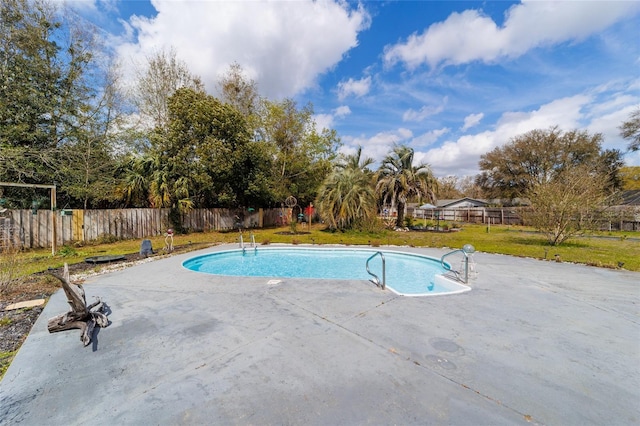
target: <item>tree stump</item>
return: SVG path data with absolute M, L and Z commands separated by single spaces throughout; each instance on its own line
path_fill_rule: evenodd
M 50 333 L 73 329 L 81 329 L 81 334 L 80 338 L 85 347 L 91 343 L 93 332 L 96 325 L 103 328 L 109 325 L 108 319 L 104 312 L 105 308 L 105 304 L 99 299 L 87 307 L 84 289 L 81 285 L 72 284 L 69 279 L 69 271 L 68 266 L 65 262 L 63 276 L 52 273 L 50 274 L 61 281 L 63 289 L 66 295 L 71 308 L 69 312 L 59 315 L 48 320 L 48 330 Z

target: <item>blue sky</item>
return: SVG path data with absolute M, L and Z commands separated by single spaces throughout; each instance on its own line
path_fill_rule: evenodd
M 216 82 L 232 62 L 238 62 L 257 84 L 262 95 L 272 99 L 292 97 L 300 104 L 313 103 L 318 125 L 337 129 L 346 154 L 362 145 L 364 154 L 379 161 L 396 144 L 407 144 L 415 149 L 417 161 L 429 163 L 437 176 L 468 176 L 477 174 L 479 156 L 529 130 L 557 125 L 564 130 L 580 129 L 604 134 L 604 148 L 626 149 L 628 142 L 620 138 L 618 128 L 640 104 L 640 1 L 471 1 L 293 1 L 66 0 L 69 5 L 104 30 L 109 43 L 117 53 L 126 77 L 132 78 L 147 56 L 161 49 L 174 48 L 179 58 L 204 80 L 208 91 L 215 96 Z M 625 154 L 626 165 L 640 166 L 640 152 Z

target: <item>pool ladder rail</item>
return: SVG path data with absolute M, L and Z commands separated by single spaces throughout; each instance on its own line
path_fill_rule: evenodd
M 367 272 L 374 278 L 370 280 L 373 282 L 383 290 L 387 289 L 386 288 L 386 264 L 384 255 L 380 250 L 368 258 L 366 262 L 366 268 Z M 382 282 L 379 277 L 370 270 L 369 266 L 369 262 L 378 255 L 381 257 L 382 261 Z
M 253 248 L 255 253 L 257 253 L 257 245 L 255 241 L 255 237 L 253 233 L 251 233 L 250 236 L 250 247 Z M 246 255 L 246 247 L 243 239 L 243 235 L 241 234 L 240 233 L 239 240 L 239 245 L 242 250 L 244 256 L 245 253 Z
M 475 248 L 470 244 L 465 244 L 462 249 L 457 249 L 443 255 L 440 261 L 443 268 L 447 271 L 451 273 L 451 277 L 467 285 L 469 280 L 470 264 L 470 259 L 475 251 Z M 463 271 L 459 271 L 452 269 L 449 263 L 445 262 L 445 258 L 456 253 L 463 253 L 463 258 L 462 262 L 464 266 Z M 471 271 L 475 273 L 475 263 L 471 259 L 471 263 L 473 271 Z

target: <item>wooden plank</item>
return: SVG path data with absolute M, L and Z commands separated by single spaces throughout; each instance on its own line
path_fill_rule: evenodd
M 37 212 L 34 216 L 33 214 L 31 218 L 33 237 L 33 248 L 37 248 L 41 247 L 40 234 L 41 231 L 40 222 L 38 219 L 38 215 Z
M 84 235 L 85 241 L 91 241 L 92 239 L 92 232 L 91 228 L 92 224 L 92 210 L 86 210 L 84 213 L 84 217 L 83 221 L 84 227 Z
M 9 305 L 4 308 L 5 311 L 15 310 L 25 308 L 29 308 L 43 305 L 46 301 L 45 299 L 35 299 L 33 300 L 25 301 L 12 304 Z
M 79 210 L 75 210 L 73 215 L 75 227 L 74 230 L 75 233 L 74 236 L 78 241 L 85 241 L 84 228 L 84 220 L 85 212 L 84 208 Z
M 24 210 L 19 210 L 20 214 L 20 220 L 21 224 L 24 228 L 25 232 L 25 248 L 33 248 L 33 238 L 30 217 L 27 217 Z

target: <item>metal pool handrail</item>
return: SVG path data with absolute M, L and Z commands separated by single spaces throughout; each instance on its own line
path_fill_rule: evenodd
M 469 257 L 475 252 L 475 248 L 470 244 L 466 244 L 462 249 L 458 249 L 445 254 L 441 258 L 441 264 L 444 269 L 453 273 L 455 278 L 464 283 L 464 284 L 468 284 L 469 276 Z M 461 272 L 452 269 L 450 265 L 443 260 L 448 256 L 459 252 L 463 254 L 465 266 L 464 271 L 464 276 L 462 279 L 460 276 Z
M 385 291 L 386 285 L 386 281 L 385 262 L 385 258 L 382 252 L 378 251 L 368 258 L 366 262 L 366 269 L 369 274 L 375 278 L 374 283 L 379 286 Z M 380 281 L 379 277 L 375 274 L 370 271 L 369 265 L 369 261 L 373 259 L 376 255 L 380 255 L 382 262 L 382 284 Z
M 244 255 L 246 252 L 246 246 L 245 248 L 243 237 L 241 233 L 239 236 L 239 246 L 242 250 Z M 250 241 L 251 239 L 250 246 L 255 249 L 253 250 L 257 252 L 257 246 L 255 241 L 255 237 L 253 233 L 251 233 L 250 236 Z

